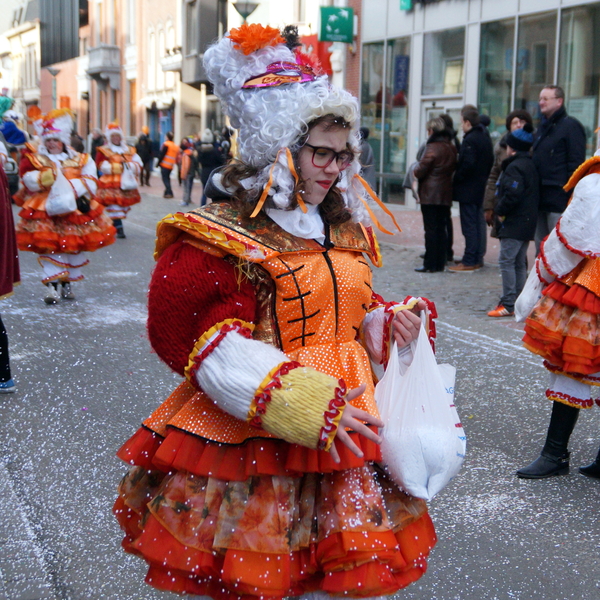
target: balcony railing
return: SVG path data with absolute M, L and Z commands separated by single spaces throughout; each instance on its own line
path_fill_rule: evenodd
M 89 56 L 89 65 L 86 73 L 97 82 L 103 90 L 108 86 L 113 89 L 120 89 L 121 71 L 121 54 L 119 46 L 110 45 L 101 43 L 97 47 L 89 48 L 88 52 Z

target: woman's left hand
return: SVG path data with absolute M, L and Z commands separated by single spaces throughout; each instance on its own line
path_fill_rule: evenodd
M 421 321 L 420 312 L 426 309 L 426 302 L 420 299 L 412 310 L 401 310 L 397 312 L 392 323 L 392 332 L 399 349 L 405 347 L 418 337 L 420 329 Z

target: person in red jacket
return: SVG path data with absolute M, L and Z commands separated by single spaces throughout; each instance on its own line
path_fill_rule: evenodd
M 184 380 L 117 453 L 131 468 L 122 481 L 113 511 L 125 533 L 123 548 L 148 562 L 147 582 L 160 589 L 224 600 L 278 599 L 313 594 L 363 598 L 392 594 L 423 576 L 436 535 L 424 501 L 404 493 L 382 469 L 378 412 L 374 396 L 374 372 L 381 373 L 395 339 L 404 362 L 411 363 L 410 343 L 420 331 L 420 317 L 410 311 L 425 309 L 425 300 L 408 299 L 403 303 L 385 302 L 373 291 L 370 264 L 380 265 L 380 255 L 365 202 L 371 191 L 360 177 L 359 103 L 348 92 L 331 86 L 294 50 L 294 37 L 260 25 L 243 25 L 206 50 L 204 60 L 207 74 L 239 133 L 240 158 L 212 176 L 216 191 L 209 206 L 164 217 L 157 230 L 156 265 L 149 288 L 148 338 L 160 358 Z
M 124 141 L 124 134 L 121 128 L 115 123 L 110 123 L 106 129 L 106 135 L 107 143 L 99 147 L 95 158 L 99 173 L 101 173 L 96 198 L 106 209 L 106 213 L 110 216 L 117 231 L 117 238 L 125 238 L 123 222 L 132 206 L 140 202 L 141 198 L 138 188 L 138 178 L 143 168 L 143 164 L 134 147 L 127 145 Z
M 0 300 L 11 295 L 13 291 L 13 287 L 20 282 L 20 275 L 19 262 L 9 190 L 8 182 L 3 166 L 8 156 L 5 145 L 0 141 Z M 6 329 L 0 314 L 0 394 L 15 392 L 16 386 L 13 380 L 10 367 L 8 337 Z
M 16 204 L 22 207 L 16 230 L 19 250 L 37 253 L 43 272 L 42 283 L 46 285 L 46 294 L 44 300 L 47 304 L 55 304 L 62 298 L 68 300 L 76 299 L 71 284 L 85 279 L 82 270 L 89 262 L 86 253 L 112 244 L 115 239 L 115 228 L 94 196 L 97 188 L 96 167 L 89 155 L 76 152 L 68 145 L 72 127 L 72 113 L 67 109 L 56 109 L 35 121 L 34 126 L 40 138 L 39 144 L 27 144 L 22 156 L 19 169 L 22 186 L 14 197 Z

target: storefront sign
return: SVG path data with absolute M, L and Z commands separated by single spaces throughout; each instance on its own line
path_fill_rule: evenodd
M 319 41 L 324 42 L 336 42 L 353 43 L 354 19 L 354 12 L 352 8 L 334 7 L 320 7 L 321 23 L 319 37 Z
M 395 57 L 394 70 L 394 96 L 400 92 L 406 91 L 408 86 L 409 64 L 409 55 L 398 55 Z

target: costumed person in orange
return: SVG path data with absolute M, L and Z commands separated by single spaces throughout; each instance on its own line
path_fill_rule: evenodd
M 378 411 L 374 399 L 374 369 L 381 374 L 393 336 L 399 344 L 403 362 L 412 360 L 409 342 L 418 335 L 420 318 L 409 309 L 425 309 L 425 300 L 412 299 L 401 305 L 385 302 L 371 290 L 372 274 L 367 260 L 378 266 L 381 258 L 371 225 L 370 189 L 360 177 L 359 103 L 347 92 L 331 85 L 296 49 L 299 45 L 296 28 L 286 28 L 284 39 L 276 29 L 245 24 L 209 48 L 204 55 L 204 66 L 232 126 L 239 130 L 239 159 L 212 176 L 212 205 L 167 217 L 159 223 L 155 267 L 149 291 L 149 337 L 160 358 L 186 379 L 117 453 L 132 468 L 122 481 L 114 512 L 125 532 L 124 549 L 145 559 L 150 567 L 145 581 L 157 588 L 225 600 L 279 598 L 314 594 L 362 598 L 393 594 L 421 577 L 436 538 L 425 502 L 400 491 L 381 467 Z
M 532 352 L 544 358 L 544 365 L 550 373 L 550 382 L 545 395 L 553 402 L 550 422 L 545 443 L 540 456 L 529 465 L 517 471 L 518 477 L 536 479 L 569 473 L 570 456 L 568 443 L 581 409 L 591 408 L 594 404 L 591 394 L 592 386 L 600 386 L 600 150 L 595 156 L 584 162 L 575 172 L 565 187 L 565 191 L 572 191 L 572 197 L 556 226 L 542 244 L 535 266 L 515 307 L 518 317 L 525 321 L 524 345 Z M 579 468 L 580 474 L 600 479 L 600 452 L 593 463 Z
M 8 156 L 5 145 L 0 140 L 0 300 L 13 294 L 13 287 L 20 283 L 20 274 L 19 261 L 11 203 L 10 198 L 8 180 L 4 171 L 4 165 Z M 9 355 L 9 344 L 7 332 L 0 314 L 0 394 L 16 392 L 16 387 L 11 374 Z
M 40 140 L 38 145 L 27 143 L 20 162 L 20 175 L 23 186 L 14 197 L 15 201 L 22 209 L 19 214 L 21 218 L 16 229 L 19 250 L 39 253 L 38 260 L 44 272 L 42 281 L 47 287 L 45 303 L 54 304 L 62 298 L 71 300 L 75 298 L 71 284 L 84 279 L 82 268 L 89 263 L 86 254 L 113 243 L 115 239 L 115 230 L 110 220 L 103 213 L 103 207 L 93 198 L 97 188 L 96 165 L 87 154 L 79 154 L 68 145 L 73 125 L 72 113 L 67 109 L 56 109 L 33 123 Z M 60 283 L 61 287 L 60 296 L 57 289 Z
M 136 152 L 135 148 L 127 145 L 124 141 L 124 133 L 118 124 L 112 123 L 105 128 L 106 144 L 98 147 L 95 159 L 100 176 L 96 199 L 104 206 L 107 214 L 112 220 L 117 232 L 117 238 L 126 238 L 123 226 L 123 222 L 132 206 L 140 202 L 141 198 L 138 188 L 138 178 L 143 168 L 143 162 Z

